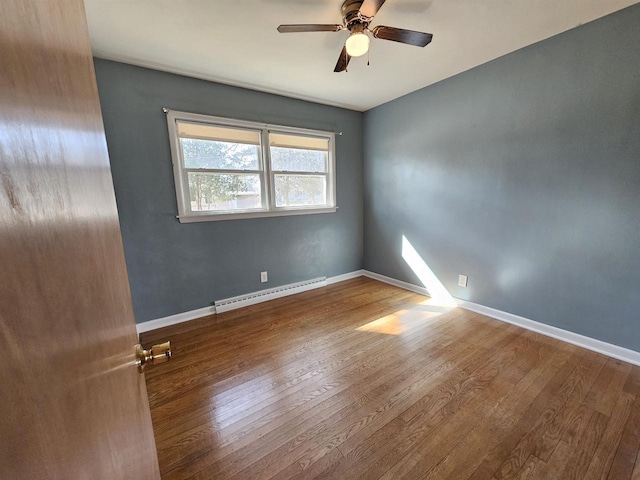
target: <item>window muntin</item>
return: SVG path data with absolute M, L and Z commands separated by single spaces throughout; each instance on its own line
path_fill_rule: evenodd
M 279 127 L 181 112 L 167 111 L 180 222 L 186 222 L 311 213 L 335 212 L 334 134 L 330 132 L 323 132 L 287 127 Z

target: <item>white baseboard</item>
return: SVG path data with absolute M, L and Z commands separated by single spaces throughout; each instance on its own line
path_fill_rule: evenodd
M 516 325 L 529 330 L 584 348 L 636 365 L 640 365 L 640 352 L 625 348 L 552 326 L 509 313 L 461 299 L 454 298 L 459 307 L 472 311 L 497 320 Z M 415 285 L 372 272 L 364 270 L 364 276 L 424 295 L 428 295 L 427 289 Z
M 363 276 L 365 271 L 363 270 L 358 270 L 327 278 L 326 281 L 327 285 L 336 283 Z
M 398 280 L 393 278 L 369 271 L 363 269 L 363 275 L 370 278 L 407 290 L 412 291 L 416 293 L 424 295 L 429 296 L 427 289 L 410 283 Z
M 215 302 L 216 313 L 218 314 L 275 299 L 327 286 L 327 282 L 325 276 L 307 281 L 299 282 L 263 290 L 221 300 Z
M 180 323 L 192 320 L 206 316 L 231 310 L 245 306 L 263 302 L 288 295 L 296 294 L 301 292 L 354 278 L 361 277 L 364 273 L 363 269 L 327 278 L 322 283 L 318 282 L 312 286 L 293 288 L 298 284 L 290 284 L 270 290 L 287 290 L 289 293 L 268 295 L 269 290 L 265 290 L 233 298 L 238 298 L 250 296 L 254 296 L 256 301 L 244 302 L 243 304 L 237 303 L 234 308 L 210 306 L 165 317 L 136 324 L 138 334 Z M 306 282 L 298 282 L 302 284 Z
M 138 334 L 145 332 L 188 321 L 210 315 L 215 314 L 215 305 L 202 308 L 177 314 L 140 323 L 136 324 L 136 327 Z
M 137 332 L 141 333 L 180 323 L 221 312 L 286 296 L 354 278 L 365 276 L 409 291 L 428 296 L 428 292 L 426 288 L 366 270 L 359 270 L 316 281 L 301 282 L 258 292 L 235 298 L 255 297 L 247 301 L 235 302 L 231 308 L 225 307 L 216 309 L 214 305 L 137 324 Z M 552 326 L 509 313 L 461 299 L 454 299 L 459 307 L 508 323 L 566 342 L 636 365 L 640 365 L 640 352 L 625 348 Z
M 464 300 L 456 299 L 456 301 L 460 307 L 507 323 L 513 324 L 532 331 L 575 345 L 636 365 L 640 365 L 640 352 L 635 351 L 556 327 L 535 321 L 519 316 Z

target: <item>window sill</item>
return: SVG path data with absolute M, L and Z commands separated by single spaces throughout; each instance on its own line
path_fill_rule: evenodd
M 199 214 L 182 215 L 177 217 L 180 223 L 190 223 L 214 221 L 234 220 L 245 219 L 271 217 L 314 214 L 331 213 L 335 213 L 338 207 L 325 207 L 316 209 L 306 208 L 269 211 L 261 211 L 213 214 L 206 212 Z

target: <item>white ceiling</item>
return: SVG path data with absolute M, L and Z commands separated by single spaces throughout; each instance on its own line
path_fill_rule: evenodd
M 370 55 L 371 66 L 366 66 L 366 56 L 352 59 L 348 73 L 334 73 L 333 69 L 348 32 L 279 34 L 275 29 L 282 23 L 340 23 L 341 0 L 85 0 L 92 46 L 95 56 L 284 95 L 363 111 L 471 68 L 528 45 L 636 3 L 638 0 L 387 0 L 372 23 L 429 32 L 434 35 L 433 42 L 424 49 L 377 39 L 372 40 Z

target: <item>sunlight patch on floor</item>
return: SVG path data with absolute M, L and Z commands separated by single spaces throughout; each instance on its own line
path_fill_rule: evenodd
M 359 327 L 355 330 L 366 332 L 380 333 L 392 335 L 400 335 L 417 327 L 432 323 L 444 314 L 451 311 L 454 307 L 441 305 L 428 299 L 409 308 L 400 310 L 384 317 L 375 320 Z

